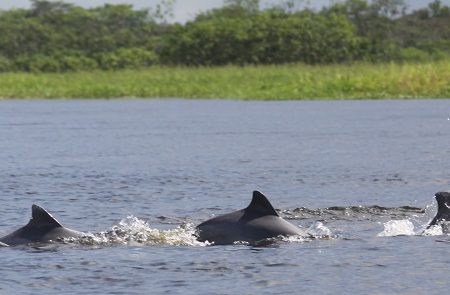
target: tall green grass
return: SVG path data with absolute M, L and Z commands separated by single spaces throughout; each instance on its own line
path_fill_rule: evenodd
M 450 98 L 450 60 L 441 62 L 410 64 L 364 64 L 319 66 L 295 65 L 265 66 L 247 66 L 243 67 L 233 66 L 205 68 L 165 67 L 153 67 L 145 69 L 104 72 L 104 71 L 45 74 L 21 73 L 0 73 L 0 98 L 112 98 L 131 97 L 154 98 L 216 98 L 262 100 L 336 99 L 374 99 L 397 98 Z

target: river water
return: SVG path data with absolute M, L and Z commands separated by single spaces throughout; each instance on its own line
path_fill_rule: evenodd
M 57 244 L 1 248 L 0 294 L 17 294 L 256 294 L 440 294 L 448 292 L 450 285 L 447 274 L 450 263 L 450 238 L 437 229 L 423 232 L 436 210 L 433 193 L 450 189 L 450 100 L 249 102 L 220 100 L 36 100 L 6 101 L 0 103 L 0 237 L 27 223 L 31 215 L 31 204 L 37 204 L 45 208 L 67 227 L 91 233 L 91 238 Z M 210 217 L 246 207 L 254 189 L 264 192 L 283 217 L 309 231 L 316 239 L 287 239 L 266 247 L 253 247 L 244 245 L 210 246 L 195 241 L 192 235 L 194 226 Z

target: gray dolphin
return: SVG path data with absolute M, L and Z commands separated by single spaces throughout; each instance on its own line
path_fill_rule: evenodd
M 305 231 L 281 218 L 265 196 L 260 192 L 254 190 L 252 200 L 248 207 L 244 209 L 210 219 L 200 224 L 196 227 L 198 240 L 203 242 L 208 241 L 217 245 L 232 244 L 238 241 L 247 242 L 251 244 L 256 244 L 269 238 L 280 236 L 309 236 Z
M 0 238 L 0 242 L 7 246 L 12 246 L 40 242 L 47 242 L 56 241 L 61 238 L 80 237 L 86 234 L 63 227 L 50 213 L 49 213 L 44 209 L 36 205 L 32 205 L 32 217 L 28 223 L 28 224 L 13 232 L 5 236 Z
M 446 221 L 450 221 L 450 192 L 439 192 L 435 194 L 435 198 L 437 202 L 438 206 L 438 210 L 436 215 L 429 225 L 428 228 L 434 225 L 438 225 L 441 224 Z M 448 231 L 450 231 L 449 230 L 448 226 L 444 226 L 442 230 Z

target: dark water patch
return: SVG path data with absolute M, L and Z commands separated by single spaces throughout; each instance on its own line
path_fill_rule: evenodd
M 446 239 L 436 239 L 436 242 L 440 243 L 449 244 L 450 246 L 450 238 Z
M 388 217 L 394 219 L 411 217 L 412 215 L 425 213 L 425 209 L 410 206 L 390 207 L 386 207 L 375 205 L 371 206 L 333 206 L 325 208 L 312 209 L 303 207 L 292 209 L 294 210 L 278 210 L 284 218 L 293 220 L 300 219 L 311 219 L 324 221 L 341 220 L 376 220 L 382 217 Z

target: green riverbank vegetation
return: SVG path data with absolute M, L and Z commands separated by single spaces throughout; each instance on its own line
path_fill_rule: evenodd
M 450 25 L 450 8 L 436 0 L 419 9 L 410 10 L 405 0 L 351 0 L 335 1 L 321 9 L 309 7 L 304 0 L 282 0 L 270 5 L 260 0 L 224 0 L 223 7 L 200 13 L 192 20 L 182 24 L 168 21 L 175 0 L 162 0 L 155 8 L 135 9 L 130 5 L 106 5 L 93 8 L 85 8 L 61 1 L 30 0 L 30 9 L 0 10 L 0 98 L 51 97 L 71 98 L 116 97 L 161 97 L 265 99 L 449 97 Z
M 143 68 L 154 65 L 200 66 L 281 64 L 292 63 L 317 64 L 338 64 L 358 62 L 428 62 L 450 58 L 450 8 L 435 0 L 426 7 L 412 11 L 407 9 L 407 0 L 353 0 L 335 1 L 321 9 L 312 9 L 302 0 L 281 0 L 271 6 L 260 0 L 224 0 L 223 7 L 200 13 L 192 20 L 184 24 L 167 22 L 175 0 L 163 0 L 156 8 L 135 10 L 131 5 L 106 5 L 94 8 L 85 8 L 61 1 L 30 0 L 30 9 L 15 9 L 0 11 L 0 72 L 22 71 L 29 72 L 57 72 L 130 69 Z
M 193 98 L 255 99 L 262 100 L 331 99 L 357 99 L 368 98 L 373 99 L 388 98 L 450 98 L 450 61 L 439 62 L 408 64 L 389 63 L 385 64 L 374 64 L 368 63 L 348 65 L 307 65 L 299 64 L 285 65 L 202 67 L 180 67 L 154 66 L 140 70 L 100 71 L 57 73 L 0 73 L 0 98 L 114 98 L 118 97 Z

